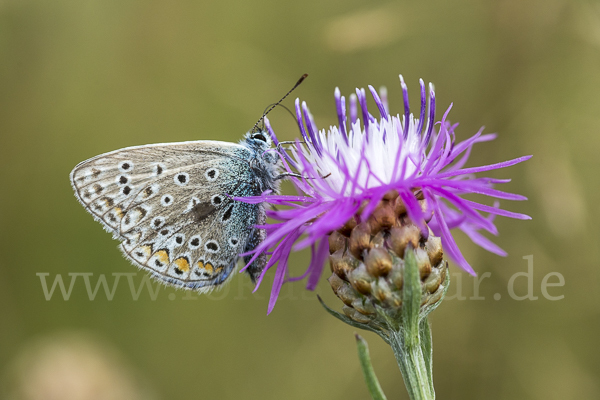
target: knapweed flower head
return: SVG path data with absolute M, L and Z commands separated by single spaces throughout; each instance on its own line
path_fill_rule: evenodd
M 354 228 L 364 222 L 385 224 L 385 211 L 378 215 L 384 203 L 395 209 L 396 216 L 403 213 L 420 232 L 421 241 L 427 240 L 431 232 L 440 238 L 446 255 L 471 275 L 476 273 L 463 256 L 451 233 L 453 229 L 460 229 L 475 243 L 493 253 L 504 256 L 505 252 L 479 232 L 483 230 L 497 236 L 494 219 L 496 215 L 520 219 L 530 219 L 525 215 L 500 209 L 497 201 L 492 206 L 465 199 L 463 195 L 475 193 L 499 200 L 526 200 L 524 196 L 496 190 L 493 185 L 511 180 L 479 177 L 474 174 L 511 166 L 531 158 L 526 156 L 503 162 L 476 167 L 465 167 L 474 145 L 495 139 L 496 135 L 478 133 L 466 140 L 457 142 L 455 135 L 456 125 L 446 120 L 452 105 L 446 111 L 439 122 L 435 122 L 435 94 L 431 83 L 427 92 L 424 82 L 420 81 L 420 111 L 417 117 L 410 112 L 407 87 L 400 75 L 404 104 L 403 114 L 392 115 L 388 109 L 386 91 L 368 87 L 378 109 L 379 119 L 372 115 L 367 108 L 367 95 L 365 89 L 356 89 L 356 95 L 350 95 L 348 115 L 345 98 L 336 87 L 335 94 L 338 124 L 326 130 L 318 130 L 306 104 L 296 100 L 295 110 L 302 137 L 290 150 L 279 149 L 285 167 L 299 194 L 294 196 L 265 193 L 261 197 L 240 199 L 247 202 L 264 202 L 287 208 L 270 210 L 266 214 L 277 222 L 260 227 L 267 230 L 267 239 L 253 251 L 255 257 L 267 253 L 271 256 L 256 285 L 258 286 L 269 269 L 276 268 L 268 312 L 273 309 L 283 282 L 307 278 L 307 288 L 313 290 L 317 284 L 329 253 L 331 232 Z M 288 262 L 291 252 L 307 247 L 312 249 L 311 263 L 301 277 L 289 277 Z M 267 120 L 266 127 L 277 144 L 275 136 Z

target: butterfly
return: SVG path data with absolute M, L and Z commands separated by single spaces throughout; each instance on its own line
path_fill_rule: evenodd
M 258 196 L 267 191 L 278 192 L 280 179 L 287 174 L 280 174 L 280 155 L 270 150 L 272 141 L 269 133 L 258 125 L 264 117 L 303 81 L 305 74 L 282 99 L 268 110 L 239 144 L 208 140 L 136 146 L 105 153 L 79 163 L 71 172 L 70 179 L 76 197 L 86 210 L 120 241 L 119 248 L 127 259 L 163 283 L 200 292 L 208 292 L 226 282 L 235 269 L 241 254 L 253 251 L 266 237 L 265 230 L 257 227 L 266 223 L 265 205 L 238 201 L 233 198 Z M 266 265 L 266 255 L 261 254 L 245 270 L 255 283 Z M 245 264 L 251 261 L 252 255 L 244 255 Z

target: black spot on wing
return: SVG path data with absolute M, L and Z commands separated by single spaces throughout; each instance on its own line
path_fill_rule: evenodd
M 222 222 L 225 222 L 231 218 L 232 213 L 234 205 L 232 205 L 234 204 L 230 205 L 224 214 L 222 218 Z

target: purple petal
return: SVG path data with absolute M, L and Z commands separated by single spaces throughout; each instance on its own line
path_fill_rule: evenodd
M 381 100 L 387 113 L 389 114 L 389 107 L 388 98 L 387 89 L 385 86 L 381 86 L 379 90 L 379 95 L 380 93 Z
M 530 220 L 533 219 L 529 216 L 524 214 L 512 212 L 504 210 L 494 207 L 488 206 L 471 201 L 463 199 L 463 201 L 475 209 L 493 214 L 502 216 L 512 218 L 523 220 Z
M 369 89 L 374 99 L 379 110 L 382 119 L 388 120 L 389 117 L 384 105 L 378 94 L 374 88 L 373 86 L 369 85 Z
M 278 146 L 279 143 L 277 138 L 270 124 L 270 122 L 266 115 L 263 119 L 265 126 L 275 146 Z
M 517 201 L 526 200 L 528 199 L 524 196 L 505 192 L 483 186 L 472 180 L 468 181 L 457 181 L 438 179 L 424 179 L 417 181 L 420 186 L 443 187 L 450 187 L 468 191 L 472 193 L 477 193 L 496 198 Z
M 442 146 L 444 142 L 444 139 L 442 136 L 442 132 L 444 134 L 444 138 L 447 135 L 447 129 L 440 129 L 440 133 L 436 139 L 435 143 L 427 156 L 427 161 L 423 170 L 423 175 L 428 175 L 430 170 L 435 164 L 438 160 L 441 155 L 442 151 Z M 444 114 L 442 120 L 443 123 L 446 119 L 446 118 L 452 107 L 452 103 Z M 442 127 L 444 125 L 442 122 Z
M 317 127 L 316 127 L 308 109 L 306 102 L 302 102 L 302 108 L 305 122 L 313 147 L 316 151 L 319 156 L 322 156 L 322 148 L 319 137 Z
M 352 124 L 355 124 L 357 120 L 357 98 L 355 94 L 351 94 L 349 97 L 350 103 L 350 119 Z
M 308 279 L 307 286 L 307 290 L 313 290 L 315 289 L 322 274 L 323 269 L 327 258 L 329 253 L 328 241 L 326 239 L 322 239 L 319 243 L 316 253 L 312 257 L 310 266 L 309 267 L 310 275 Z
M 425 85 L 423 79 L 419 80 L 421 91 L 421 104 L 419 120 L 417 129 L 416 131 L 418 135 L 422 134 L 423 124 L 425 116 L 426 106 L 426 90 Z
M 475 230 L 467 225 L 465 225 L 460 228 L 474 243 L 488 251 L 498 255 L 504 257 L 508 255 L 505 251 L 485 237 Z
M 421 209 L 420 205 L 412 192 L 408 190 L 401 190 L 399 194 L 406 207 L 409 216 L 413 222 L 421 231 L 423 235 L 428 235 L 428 230 L 424 220 L 424 215 Z
M 267 316 L 273 311 L 275 305 L 282 286 L 284 281 L 285 276 L 287 271 L 287 265 L 288 257 L 283 257 L 279 259 L 278 266 L 276 270 L 272 288 L 270 297 L 268 305 L 268 309 Z
M 357 97 L 361 107 L 361 110 L 363 118 L 363 123 L 365 127 L 365 131 L 366 133 L 365 137 L 366 141 L 368 141 L 369 135 L 369 128 L 370 120 L 368 111 L 367 106 L 366 94 L 364 89 L 358 89 L 357 87 L 356 91 Z
M 497 229 L 491 221 L 487 220 L 473 209 L 466 204 L 465 200 L 457 196 L 450 192 L 440 188 L 431 188 L 431 191 L 438 194 L 442 197 L 449 201 L 457 208 L 476 222 L 478 225 L 494 234 L 497 234 Z
M 300 130 L 302 136 L 304 141 L 308 143 L 310 141 L 307 135 L 304 125 L 304 123 L 300 107 L 300 100 L 297 98 L 295 102 L 295 109 L 297 122 L 299 126 Z
M 410 111 L 409 99 L 408 94 L 408 90 L 402 75 L 399 75 L 399 79 L 400 79 L 403 96 L 404 110 L 404 117 L 403 134 L 403 138 L 406 139 L 408 135 L 408 131 Z
M 453 255 L 454 260 L 467 272 L 474 276 L 476 275 L 474 271 L 467 261 L 464 258 L 447 226 L 442 213 L 438 203 L 435 199 L 431 202 L 433 202 L 434 211 L 434 215 L 441 231 L 442 246 L 450 251 Z M 435 197 L 431 196 L 429 197 L 433 198 Z
M 435 98 L 435 93 L 433 89 L 433 85 L 430 83 L 429 89 L 430 87 L 429 108 L 429 114 L 427 131 L 424 142 L 426 144 L 428 144 L 431 138 L 431 134 L 433 129 L 433 127 L 435 120 L 435 103 L 436 105 Z
M 346 126 L 346 119 L 345 98 L 341 94 L 339 89 L 340 88 L 336 87 L 334 95 L 338 117 L 339 127 L 343 137 L 347 144 L 348 142 Z
M 477 167 L 468 168 L 445 172 L 437 174 L 435 178 L 445 178 L 458 175 L 466 174 L 470 174 L 508 167 L 525 161 L 531 159 L 532 155 L 524 156 L 503 162 Z

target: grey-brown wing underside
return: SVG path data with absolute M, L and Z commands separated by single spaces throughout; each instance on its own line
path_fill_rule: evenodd
M 149 272 L 161 281 L 177 286 L 207 291 L 224 282 L 231 274 L 253 231 L 253 226 L 263 218 L 263 206 L 235 201 L 230 197 L 257 195 L 258 186 L 247 161 L 250 155 L 245 147 L 227 142 L 198 141 L 172 144 L 151 145 L 127 148 L 98 156 L 78 164 L 71 173 L 71 182 L 77 197 L 87 210 L 122 242 L 120 247 L 126 257 L 135 265 Z

